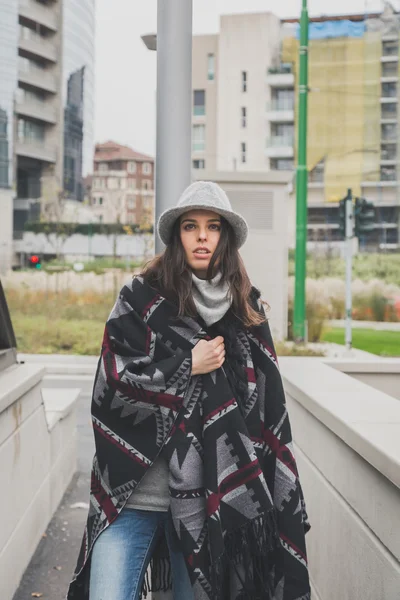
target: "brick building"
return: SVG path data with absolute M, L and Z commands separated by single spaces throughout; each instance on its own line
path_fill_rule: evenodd
M 100 144 L 96 144 L 94 159 L 94 169 L 90 197 L 90 202 L 93 212 L 100 222 L 109 223 L 140 224 L 146 222 L 154 223 L 154 159 L 150 156 L 139 153 L 127 146 L 120 145 L 112 141 Z

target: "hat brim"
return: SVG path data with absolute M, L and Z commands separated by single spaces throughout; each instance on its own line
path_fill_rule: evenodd
M 240 215 L 233 211 L 221 209 L 214 206 L 207 206 L 203 204 L 193 205 L 181 207 L 174 207 L 163 212 L 159 219 L 157 228 L 159 237 L 166 246 L 170 243 L 172 231 L 175 222 L 182 214 L 196 209 L 209 210 L 224 217 L 230 224 L 234 230 L 237 246 L 239 248 L 245 243 L 248 235 L 248 225 L 245 219 Z

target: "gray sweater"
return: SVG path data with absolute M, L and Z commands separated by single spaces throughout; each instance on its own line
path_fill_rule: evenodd
M 170 502 L 169 495 L 169 488 L 168 484 L 169 472 L 168 465 L 164 457 L 160 454 L 152 465 L 148 470 L 128 500 L 125 508 L 133 508 L 141 510 L 158 511 L 168 511 Z
M 169 473 L 168 464 L 161 453 L 149 469 L 128 500 L 126 507 L 143 510 L 156 511 L 168 511 L 170 502 L 168 481 L 169 477 Z M 231 303 L 231 299 L 228 293 L 229 288 L 228 284 L 220 284 L 221 277 L 219 273 L 209 282 L 199 279 L 193 273 L 193 295 L 197 310 L 208 325 L 210 325 L 222 318 L 229 308 Z

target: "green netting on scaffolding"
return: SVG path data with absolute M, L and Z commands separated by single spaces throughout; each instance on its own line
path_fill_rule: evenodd
M 362 181 L 379 181 L 380 174 L 381 64 L 381 33 L 364 31 L 362 35 L 357 37 L 331 37 L 309 40 L 309 76 L 307 162 L 310 171 L 319 163 L 324 162 L 325 202 L 338 202 L 350 187 L 355 195 L 360 195 Z M 287 37 L 283 40 L 282 61 L 293 63 L 297 93 L 299 63 L 298 59 L 299 41 L 294 37 Z

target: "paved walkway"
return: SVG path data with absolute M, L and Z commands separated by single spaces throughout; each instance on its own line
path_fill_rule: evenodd
M 352 328 L 357 329 L 369 329 L 391 331 L 396 331 L 400 332 L 400 322 L 382 322 L 364 321 L 352 320 Z M 345 320 L 331 320 L 327 322 L 329 326 L 340 328 L 345 328 Z

